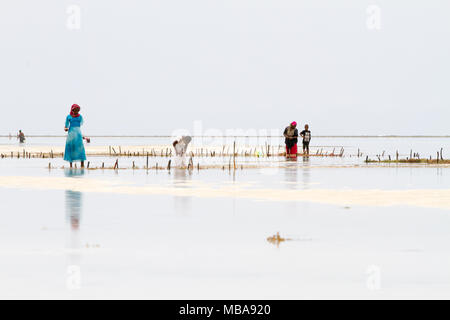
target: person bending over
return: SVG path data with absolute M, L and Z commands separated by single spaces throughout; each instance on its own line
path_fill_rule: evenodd
M 176 140 L 173 142 L 173 146 L 175 150 L 175 155 L 176 155 L 175 159 L 175 163 L 174 163 L 176 167 L 185 167 L 185 156 L 187 149 L 188 146 L 192 139 L 190 136 L 184 136 L 180 138 L 182 139 Z
M 289 126 L 285 128 L 284 133 L 286 148 L 286 155 L 288 158 L 291 157 L 297 157 L 297 144 L 298 132 L 297 127 L 296 129 L 297 124 L 294 120 Z

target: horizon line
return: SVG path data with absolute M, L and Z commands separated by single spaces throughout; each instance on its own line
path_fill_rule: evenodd
M 320 138 L 450 138 L 450 135 L 316 135 L 313 137 Z M 191 135 L 192 138 L 199 138 L 203 137 L 214 138 L 269 138 L 278 137 L 283 138 L 283 135 Z M 89 135 L 89 137 L 96 138 L 171 138 L 175 136 L 170 135 Z M 37 138 L 64 138 L 68 135 L 35 134 L 37 135 L 26 135 L 26 137 Z M 15 135 L 11 135 L 0 135 L 1 138 L 12 138 L 17 136 Z

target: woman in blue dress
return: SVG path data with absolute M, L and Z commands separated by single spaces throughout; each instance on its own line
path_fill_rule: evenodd
M 71 168 L 74 161 L 81 161 L 81 167 L 84 167 L 84 162 L 86 159 L 85 149 L 83 143 L 83 137 L 80 128 L 83 123 L 83 117 L 79 113 L 81 108 L 76 104 L 72 105 L 70 115 L 67 116 L 65 124 L 65 131 L 68 132 L 64 156 L 64 160 L 70 162 L 70 166 Z

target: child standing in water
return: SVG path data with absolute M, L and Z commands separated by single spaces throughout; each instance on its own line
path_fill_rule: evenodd
M 309 146 L 311 138 L 311 133 L 309 130 L 309 126 L 307 123 L 304 128 L 306 129 L 299 134 L 302 136 L 303 140 L 303 153 L 309 155 Z
M 81 161 L 81 167 L 84 168 L 84 162 L 86 159 L 85 149 L 83 143 L 83 137 L 80 128 L 83 123 L 83 117 L 79 114 L 80 110 L 80 106 L 74 104 L 71 108 L 70 114 L 67 116 L 65 124 L 65 131 L 68 132 L 64 156 L 64 160 L 70 162 L 70 166 L 72 169 L 72 163 L 75 161 Z

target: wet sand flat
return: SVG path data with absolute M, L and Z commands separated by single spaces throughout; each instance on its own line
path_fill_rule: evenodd
M 170 157 L 155 156 L 149 159 L 149 166 L 160 169 L 144 170 L 146 157 L 119 157 L 119 170 L 68 169 L 61 158 L 6 158 L 0 160 L 0 216 L 3 222 L 0 226 L 0 298 L 80 298 L 227 299 L 364 298 L 450 298 L 450 171 L 448 166 L 426 166 L 419 164 L 367 164 L 353 153 L 342 157 L 300 157 L 294 161 L 279 157 L 236 157 L 238 163 L 252 168 L 232 168 L 229 157 L 195 157 L 193 170 L 165 168 Z M 92 167 L 110 166 L 117 160 L 116 156 L 97 156 L 88 158 Z M 376 153 L 375 149 L 361 147 L 362 151 Z M 274 235 L 287 241 L 269 241 Z M 201 166 L 212 166 L 207 171 Z
M 125 181 L 110 181 L 90 179 L 76 180 L 69 178 L 29 177 L 12 176 L 10 177 L 0 177 L 0 187 L 22 189 L 53 190 L 68 190 L 82 192 L 117 194 L 156 195 L 166 195 L 184 197 L 215 198 L 238 198 L 271 201 L 302 201 L 346 206 L 347 205 L 378 206 L 414 206 L 445 209 L 450 209 L 450 189 L 439 189 L 431 190 L 427 189 L 403 190 L 339 190 L 321 189 L 299 190 L 259 189 L 253 189 L 243 188 L 237 183 L 231 186 L 209 185 L 185 185 L 189 188 L 181 188 L 166 187 L 157 185 L 133 186 Z

